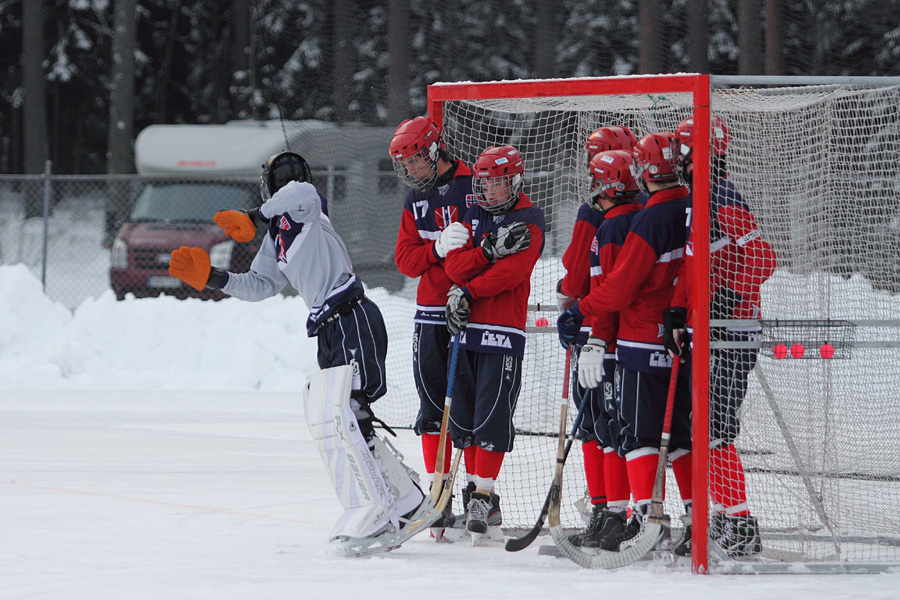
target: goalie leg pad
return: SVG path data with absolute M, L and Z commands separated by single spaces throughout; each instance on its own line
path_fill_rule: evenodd
M 331 539 L 370 539 L 387 530 L 401 530 L 401 517 L 415 510 L 422 502 L 424 495 L 415 481 L 419 476 L 403 465 L 401 456 L 390 445 L 377 436 L 367 443 L 356 420 L 350 398 L 353 371 L 351 366 L 340 366 L 318 371 L 311 378 L 305 393 L 304 404 L 307 422 L 344 512 L 333 529 Z

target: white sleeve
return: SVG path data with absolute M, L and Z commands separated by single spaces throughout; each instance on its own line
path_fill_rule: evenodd
M 260 208 L 260 215 L 265 219 L 269 220 L 283 214 L 287 214 L 296 222 L 310 222 L 318 220 L 321 210 L 320 197 L 315 187 L 309 183 L 292 181 L 281 188 L 267 201 Z
M 240 274 L 228 272 L 229 278 L 222 291 L 230 296 L 247 301 L 260 301 L 278 294 L 287 284 L 288 280 L 278 267 L 274 241 L 270 236 L 266 235 L 258 252 L 254 258 L 249 272 Z

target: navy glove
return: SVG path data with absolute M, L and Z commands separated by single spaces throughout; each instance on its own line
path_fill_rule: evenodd
M 568 349 L 576 340 L 585 316 L 580 310 L 577 301 L 572 307 L 564 312 L 558 317 L 557 324 L 558 335 L 563 348 Z
M 670 308 L 666 308 L 663 314 L 663 321 L 664 333 L 663 337 L 664 345 L 666 349 L 672 357 L 680 356 L 684 353 L 685 346 L 688 342 L 688 335 L 686 329 L 684 309 Z

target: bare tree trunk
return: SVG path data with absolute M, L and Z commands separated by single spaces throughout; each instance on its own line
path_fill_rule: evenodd
M 410 106 L 409 90 L 410 86 L 409 51 L 409 13 L 408 0 L 389 0 L 388 9 L 388 48 L 389 56 L 388 79 L 388 117 L 390 125 L 397 125 L 405 119 L 409 118 Z
M 168 30 L 164 55 L 158 74 L 156 90 L 155 107 L 156 118 L 159 122 L 164 123 L 168 120 L 167 115 L 167 94 L 170 68 L 174 51 L 178 22 L 182 7 L 182 0 L 177 0 L 171 10 L 170 24 Z
M 48 142 L 45 79 L 42 63 L 44 56 L 44 37 L 43 33 L 44 17 L 43 2 L 39 0 L 23 1 L 23 85 L 25 92 L 23 111 L 23 130 L 24 172 L 28 174 L 40 174 L 44 172 L 45 162 L 49 157 Z M 37 186 L 27 186 L 25 197 L 25 219 L 42 215 L 42 197 Z
M 760 0 L 739 0 L 738 13 L 738 44 L 739 48 L 738 69 L 740 75 L 757 75 L 762 74 L 763 66 L 762 35 Z
M 113 40 L 107 155 L 107 173 L 112 174 L 126 174 L 134 172 L 133 147 L 132 143 L 134 138 L 135 64 L 136 0 L 116 0 L 114 6 L 114 24 L 115 32 Z M 105 245 L 110 245 L 115 232 L 125 219 L 130 208 L 130 200 L 123 184 L 114 181 L 107 190 L 106 205 L 106 234 Z
M 690 0 L 687 7 L 689 47 L 689 69 L 694 72 L 701 73 L 707 73 L 709 69 L 708 50 L 709 41 L 708 24 L 708 0 Z
M 660 0 L 641 0 L 639 9 L 640 35 L 640 44 L 639 67 L 640 73 L 647 74 L 653 74 L 662 72 L 662 40 L 661 29 L 659 22 Z
M 765 0 L 765 17 L 766 33 L 765 56 L 765 75 L 784 75 L 783 56 L 783 49 L 784 45 L 782 19 L 782 0 Z
M 558 40 L 557 23 L 556 15 L 557 11 L 556 0 L 538 0 L 537 5 L 535 40 L 534 74 L 536 78 L 551 78 L 556 76 L 556 45 Z
M 112 174 L 120 174 L 133 173 L 133 154 L 132 141 L 134 137 L 133 122 L 135 87 L 134 83 L 135 69 L 134 55 L 135 45 L 136 13 L 135 8 L 136 0 L 116 0 L 114 21 L 115 35 L 113 40 L 107 160 L 107 173 Z
M 353 73 L 352 40 L 353 36 L 354 10 L 353 2 L 349 0 L 334 0 L 333 5 L 332 31 L 333 43 L 333 90 L 334 120 L 339 123 L 349 122 L 349 102 L 351 98 L 351 80 Z

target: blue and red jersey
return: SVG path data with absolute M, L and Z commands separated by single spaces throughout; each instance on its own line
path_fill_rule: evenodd
M 596 210 L 583 202 L 577 213 L 571 241 L 562 258 L 562 262 L 566 272 L 560 284 L 559 291 L 567 297 L 579 299 L 587 295 L 590 290 L 591 280 L 590 272 L 591 268 L 589 252 L 597 232 L 604 219 L 603 211 Z M 584 345 L 590 332 L 592 319 L 585 319 L 575 344 Z
M 613 269 L 629 232 L 631 223 L 636 212 L 641 209 L 641 205 L 636 203 L 628 203 L 615 206 L 603 212 L 604 220 L 597 231 L 590 248 L 590 281 L 591 289 L 601 286 Z M 590 335 L 603 339 L 608 344 L 607 353 L 615 352 L 619 314 L 613 311 L 603 311 L 594 317 Z
M 710 193 L 710 255 L 709 260 L 710 282 L 710 294 L 714 295 L 720 287 L 727 287 L 740 294 L 741 298 L 732 317 L 736 319 L 760 319 L 760 288 L 774 271 L 776 264 L 775 252 L 767 242 L 761 238 L 753 215 L 733 183 L 725 177 L 715 180 Z M 693 322 L 688 286 L 695 263 L 690 240 L 687 245 L 684 272 L 679 278 L 679 284 L 673 302 L 674 306 L 688 309 L 688 323 Z
M 611 271 L 604 281 L 579 302 L 580 311 L 587 316 L 596 316 L 606 312 L 619 312 L 619 326 L 617 348 L 617 360 L 626 369 L 644 372 L 662 372 L 672 365 L 663 343 L 662 314 L 669 307 L 674 293 L 675 281 L 682 264 L 687 232 L 685 218 L 689 193 L 687 187 L 679 186 L 658 191 L 651 194 L 644 208 L 635 213 L 627 235 Z
M 463 222 L 470 231 L 470 238 L 464 247 L 449 252 L 445 260 L 445 270 L 451 281 L 464 288 L 470 300 L 471 315 L 468 324 L 460 338 L 461 347 L 478 352 L 507 354 L 524 357 L 526 316 L 532 270 L 543 250 L 545 225 L 544 213 L 523 193 L 513 210 L 503 215 L 494 215 L 475 205 L 466 213 Z M 517 222 L 527 222 L 532 240 L 528 248 L 492 262 L 486 258 L 480 246 L 483 239 L 503 226 Z
M 411 188 L 406 198 L 395 250 L 395 261 L 400 272 L 409 277 L 420 277 L 417 292 L 417 308 L 414 321 L 431 324 L 445 324 L 445 306 L 451 281 L 445 272 L 444 260 L 437 256 L 434 246 L 444 229 L 452 223 L 461 221 L 469 208 L 475 204 L 472 188 L 471 169 L 459 160 L 454 175 L 446 185 L 437 186 L 426 193 Z

